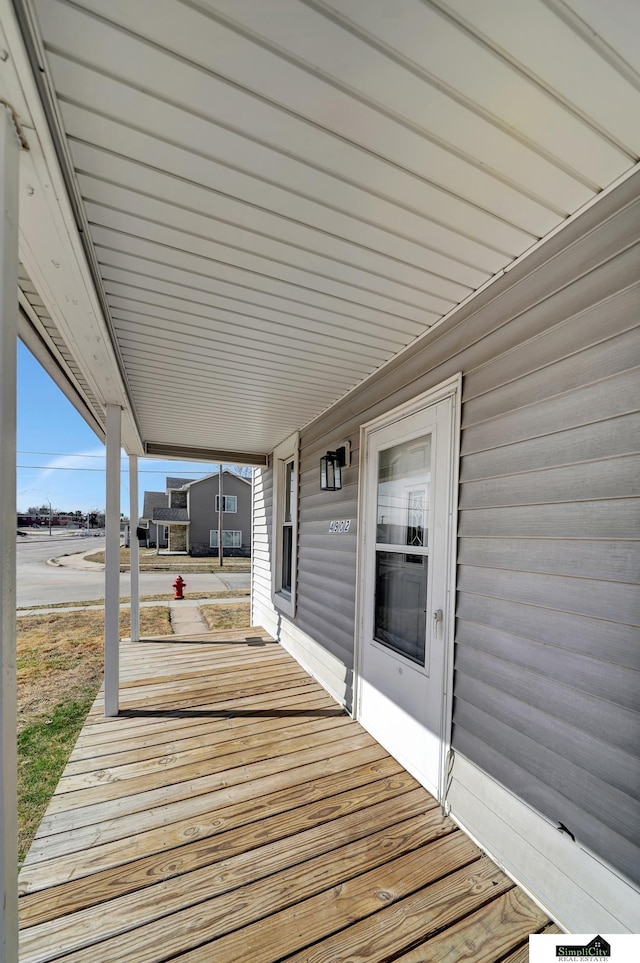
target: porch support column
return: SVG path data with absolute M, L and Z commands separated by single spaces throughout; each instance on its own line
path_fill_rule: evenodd
M 129 455 L 129 464 L 130 508 L 129 512 L 130 522 L 130 589 L 131 593 L 130 616 L 131 625 L 130 636 L 133 643 L 140 640 L 140 604 L 139 581 L 139 542 L 137 536 L 137 531 L 139 514 L 138 493 L 138 455 Z
M 0 856 L 2 880 L 2 899 L 0 909 L 0 959 L 9 961 L 18 959 L 17 820 L 16 673 L 16 581 L 15 558 L 16 534 L 16 345 L 17 333 L 19 144 L 13 121 L 7 109 L 0 106 L 0 641 L 1 663 L 0 712 L 0 765 L 1 781 L 0 804 Z
M 117 716 L 119 709 L 119 654 L 120 524 L 120 468 L 121 446 L 121 410 L 119 406 L 107 405 L 106 411 L 106 530 L 105 585 L 105 628 L 104 632 L 105 708 L 105 716 Z

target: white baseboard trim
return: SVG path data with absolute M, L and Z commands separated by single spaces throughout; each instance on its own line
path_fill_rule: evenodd
M 283 617 L 280 628 L 280 643 L 319 684 L 341 705 L 349 712 L 351 711 L 351 684 L 348 680 L 352 674 L 338 658 L 332 656 L 322 645 Z
M 560 832 L 550 823 L 463 756 L 456 753 L 447 800 L 451 808 L 451 817 L 568 933 L 640 933 L 640 892 L 592 854 Z

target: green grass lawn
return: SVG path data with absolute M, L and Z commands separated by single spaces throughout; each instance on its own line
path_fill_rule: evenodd
M 18 735 L 18 789 L 19 865 L 23 861 L 81 729 L 85 718 L 95 698 L 98 685 L 78 689 L 73 697 L 68 698 L 54 706 L 50 712 L 34 718 Z

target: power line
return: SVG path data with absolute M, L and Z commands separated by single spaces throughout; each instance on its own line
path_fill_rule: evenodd
M 32 469 L 36 470 L 59 471 L 87 471 L 92 472 L 105 473 L 106 468 L 94 468 L 75 466 L 65 467 L 67 466 L 33 465 L 16 465 L 16 469 L 27 470 Z M 166 470 L 139 469 L 138 474 L 159 474 L 171 477 Z M 200 472 L 190 472 L 191 475 L 200 475 L 204 476 L 217 473 L 198 471 Z M 121 468 L 120 471 L 124 474 L 129 474 L 129 469 Z
M 76 453 L 57 453 L 42 451 L 37 451 L 17 450 L 17 454 L 44 455 L 58 457 L 73 457 L 92 458 L 105 459 L 106 455 L 96 455 Z

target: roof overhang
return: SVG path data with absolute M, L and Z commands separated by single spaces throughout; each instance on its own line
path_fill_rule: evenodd
M 99 0 L 1 0 L 0 95 L 11 105 L 29 150 L 22 150 L 20 190 L 21 336 L 99 435 L 104 431 L 106 405 L 123 408 L 123 445 L 131 453 L 264 466 L 267 453 L 429 332 L 636 168 L 640 151 L 640 57 L 635 39 L 640 31 L 640 9 L 621 0 L 531 0 L 525 5 L 500 2 L 346 0 L 189 0 L 149 0 L 107 5 Z

